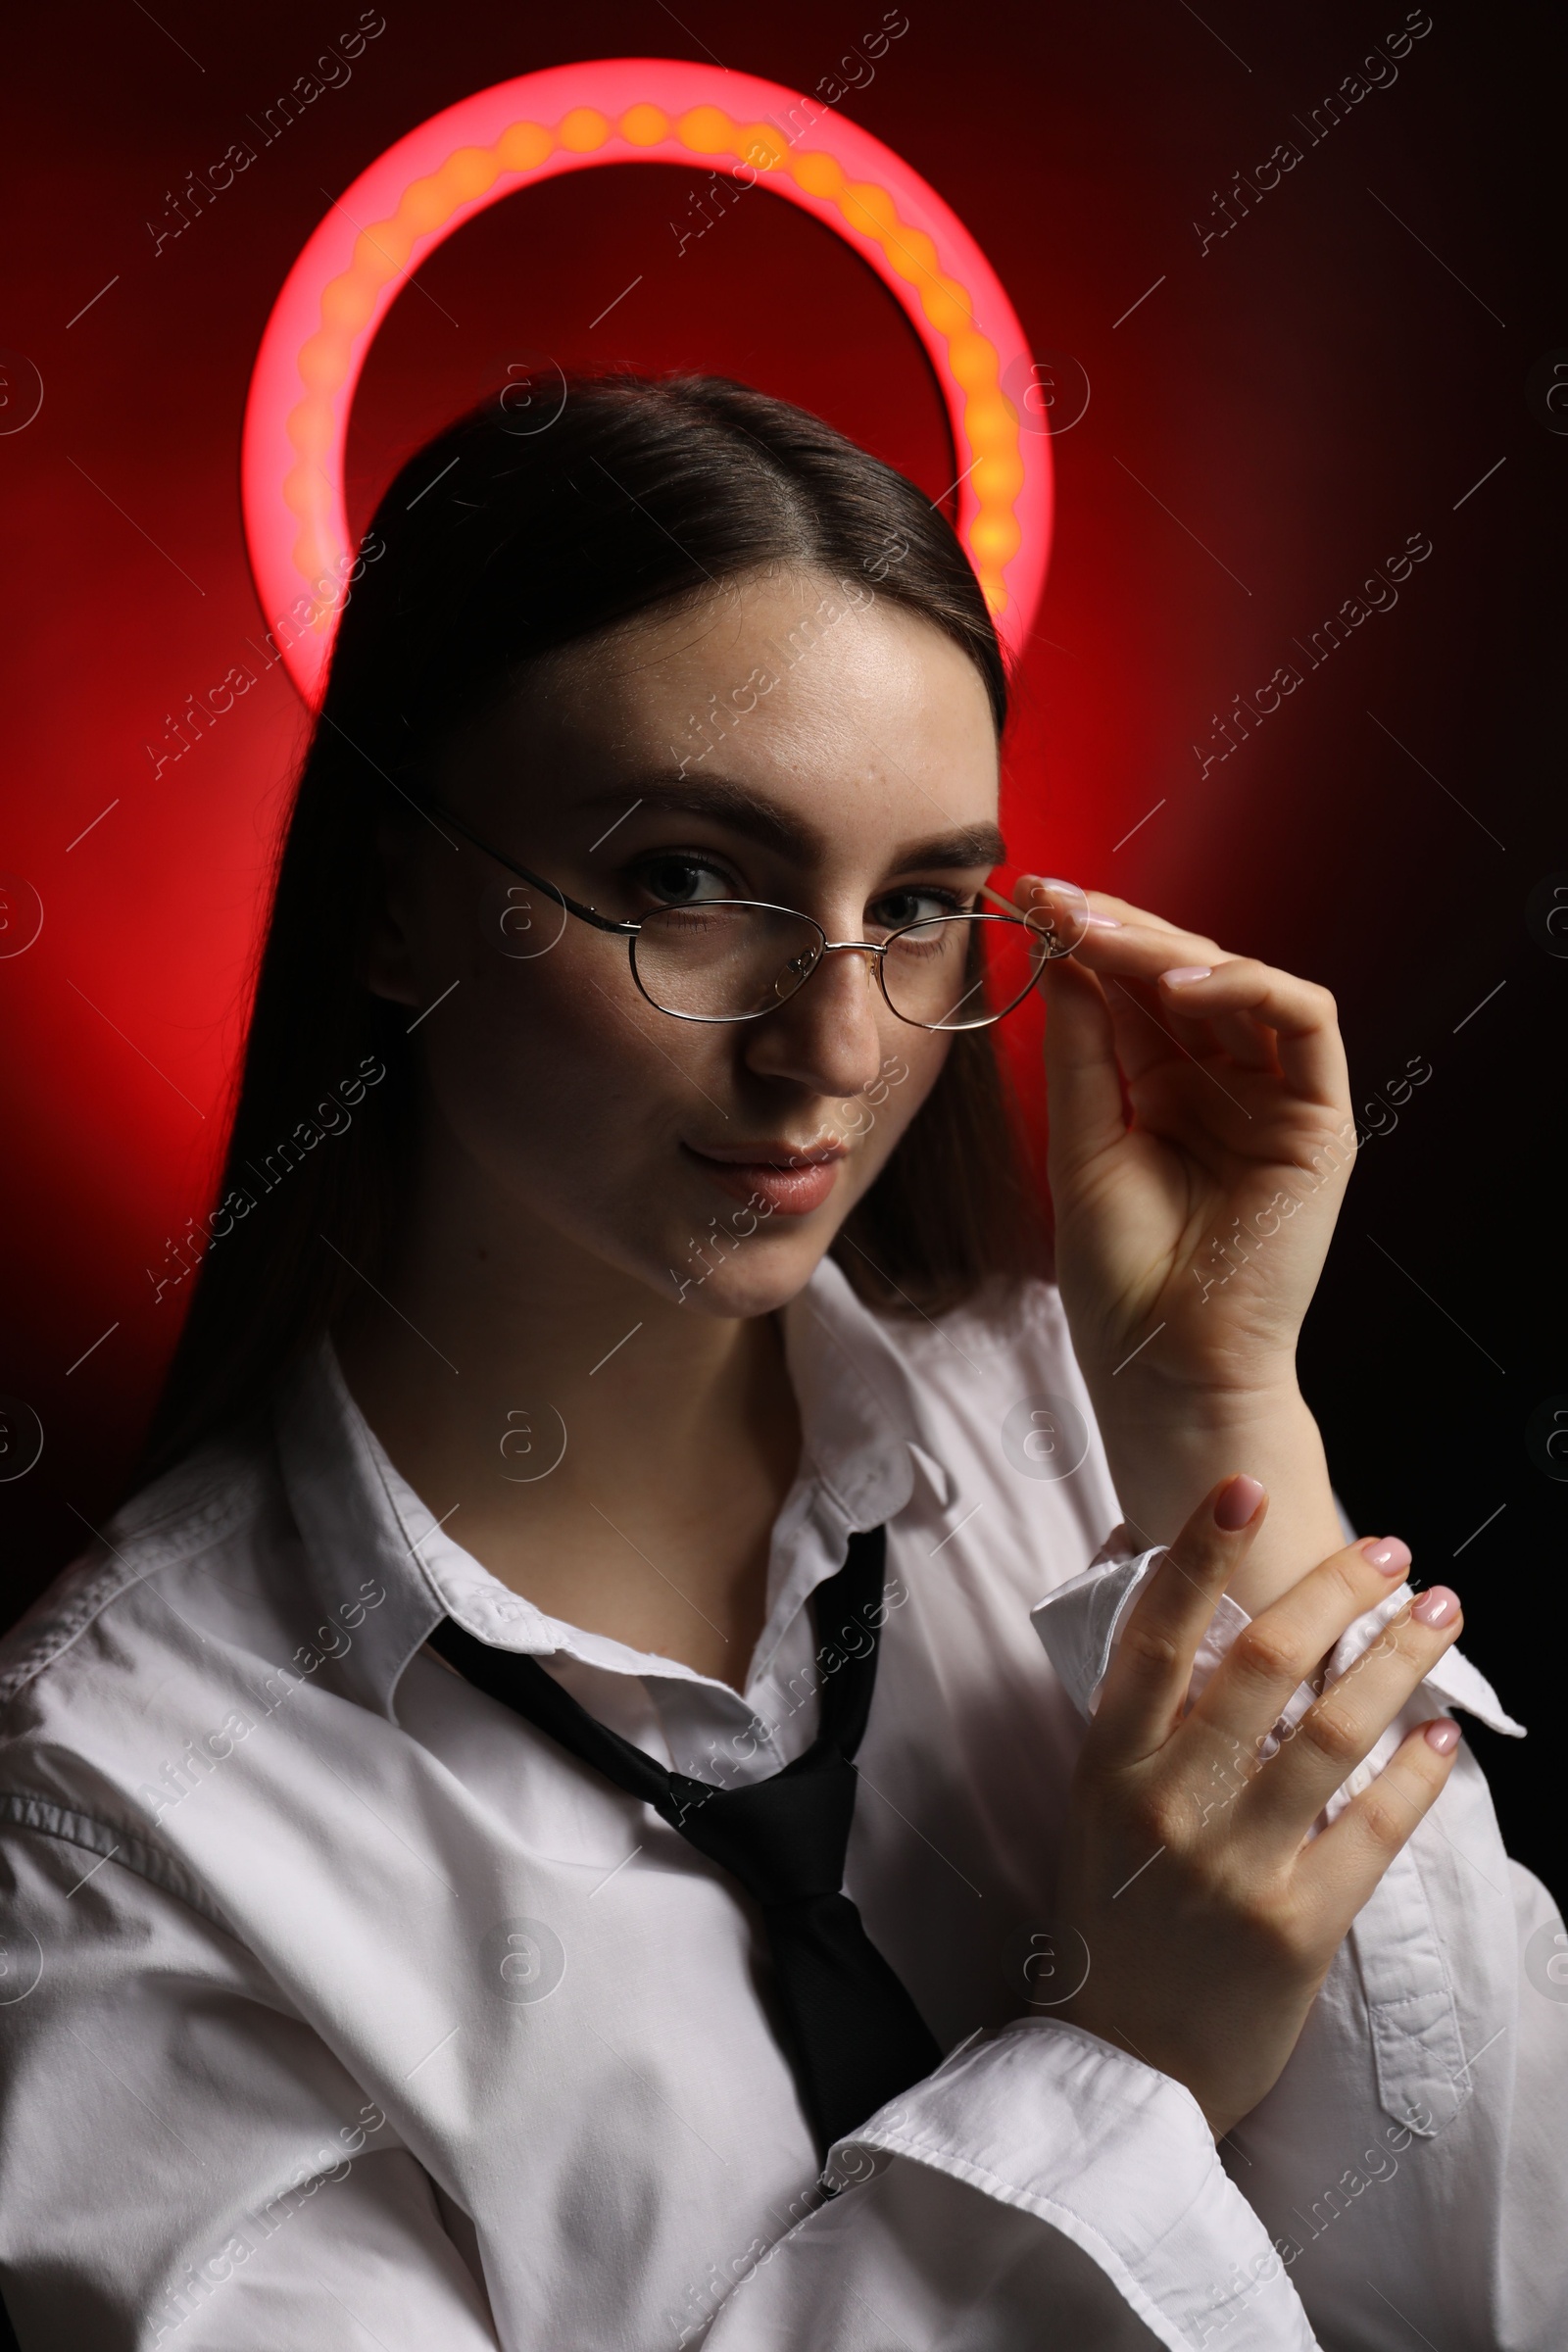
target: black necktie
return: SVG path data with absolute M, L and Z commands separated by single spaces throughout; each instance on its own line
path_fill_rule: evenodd
M 667 1769 L 591 1716 L 533 1657 L 491 1647 L 447 1619 L 430 1636 L 430 1644 L 475 1687 L 513 1708 L 623 1789 L 648 1803 L 693 1845 L 736 1878 L 760 1908 L 773 1959 L 785 2052 L 820 2151 L 853 2131 L 882 2104 L 933 2071 L 942 2054 L 905 1987 L 870 1940 L 842 1884 L 858 1778 L 852 1758 L 866 1727 L 875 1677 L 877 1629 L 884 1585 L 885 1529 L 852 1535 L 846 1566 L 813 1594 L 819 1644 L 819 1731 L 808 1749 L 772 1777 L 724 1788 Z

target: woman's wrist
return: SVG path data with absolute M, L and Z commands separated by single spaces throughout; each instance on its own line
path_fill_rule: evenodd
M 1344 1544 L 1319 1428 L 1301 1395 L 1293 1370 L 1272 1385 L 1254 1388 L 1199 1388 L 1147 1378 L 1125 1387 L 1126 1374 L 1090 1384 L 1116 1492 L 1131 1531 L 1150 1544 L 1171 1542 L 1200 1497 L 1220 1478 L 1239 1471 L 1259 1480 L 1269 1494 L 1269 1514 L 1229 1592 L 1252 1616 Z

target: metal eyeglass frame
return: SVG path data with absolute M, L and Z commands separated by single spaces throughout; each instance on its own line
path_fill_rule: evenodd
M 1008 912 L 990 914 L 969 912 L 918 919 L 894 930 L 884 942 L 856 941 L 832 942 L 813 917 L 769 902 L 703 901 L 704 906 L 782 913 L 813 928 L 821 943 L 811 963 L 790 994 L 755 1012 L 709 1016 L 677 1011 L 659 1003 L 648 991 L 637 968 L 636 944 L 644 925 L 641 921 L 612 919 L 571 898 L 560 888 L 498 850 L 443 805 L 430 799 L 422 804 L 430 815 L 448 823 L 479 851 L 561 905 L 565 911 L 597 929 L 626 939 L 631 976 L 643 999 L 664 1016 L 705 1025 L 730 1025 L 764 1017 L 800 993 L 830 954 L 848 952 L 871 955 L 884 1002 L 896 1019 L 938 1034 L 992 1026 L 1022 1004 L 1034 987 L 1034 979 L 1009 1004 L 980 1020 L 956 1025 L 918 1022 L 901 1012 L 888 994 L 884 960 L 888 949 L 906 932 L 931 928 L 934 923 L 950 921 L 1010 923 L 1050 943 L 1044 961 L 1072 952 L 1058 943 L 1054 925 L 1021 917 L 1010 903 L 983 886 L 981 895 Z

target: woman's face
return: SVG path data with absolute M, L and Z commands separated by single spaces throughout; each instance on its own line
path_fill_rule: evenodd
M 426 1138 L 431 1166 L 448 1165 L 497 1249 L 531 1224 L 533 1246 L 558 1238 L 698 1311 L 724 1317 L 767 1313 L 801 1290 L 854 1204 L 875 1179 L 939 1075 L 951 1039 L 897 1019 L 863 955 L 828 955 L 802 990 L 760 1018 L 713 1027 L 668 1017 L 638 993 L 624 941 L 569 916 L 474 847 L 419 823 L 388 842 L 389 900 L 367 975 L 377 992 L 415 1007 L 436 1132 Z M 813 916 L 831 941 L 876 939 L 917 916 L 968 906 L 1004 851 L 997 829 L 998 752 L 987 694 L 967 655 L 934 626 L 861 585 L 798 573 L 746 575 L 697 602 L 662 609 L 544 658 L 523 683 L 450 747 L 436 781 L 445 804 L 493 846 L 604 914 L 620 919 L 708 899 L 754 899 Z

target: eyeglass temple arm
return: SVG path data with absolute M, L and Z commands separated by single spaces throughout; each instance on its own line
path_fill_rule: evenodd
M 986 886 L 982 886 L 980 896 L 1017 921 L 1023 922 L 1032 929 L 1036 929 L 1034 912 L 1027 913 L 1020 909 L 1015 901 L 1004 898 Z M 1053 939 L 1056 937 L 1054 924 L 1047 922 L 1037 935 Z M 1071 953 L 1070 949 L 1055 949 L 1053 954 Z
M 635 936 L 643 926 L 633 921 L 617 921 L 601 916 L 592 908 L 572 899 L 558 886 L 519 864 L 481 837 L 441 803 L 431 800 L 425 803 L 429 812 L 450 824 L 475 847 L 520 878 L 543 890 L 569 912 L 603 931 L 624 937 Z

